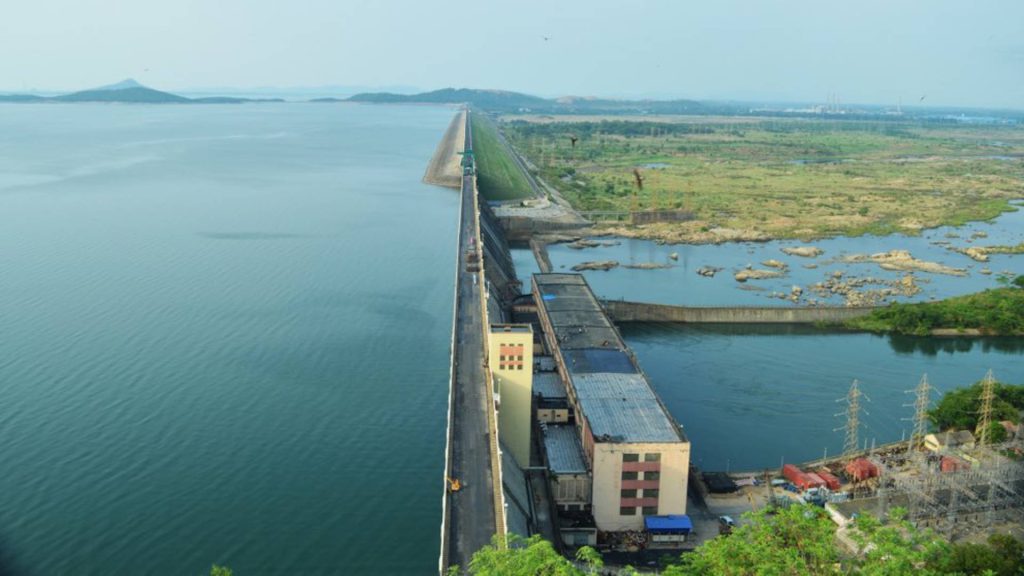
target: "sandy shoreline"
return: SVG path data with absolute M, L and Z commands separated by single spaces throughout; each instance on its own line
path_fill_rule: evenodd
M 423 182 L 434 185 L 458 189 L 461 187 L 461 154 L 465 140 L 465 109 L 456 114 L 434 152 L 423 178 Z

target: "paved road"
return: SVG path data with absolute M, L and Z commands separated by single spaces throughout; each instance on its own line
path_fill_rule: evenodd
M 463 488 L 450 496 L 449 546 L 448 563 L 466 568 L 473 553 L 488 543 L 496 530 L 492 470 L 487 415 L 486 383 L 483 364 L 484 350 L 482 316 L 479 282 L 483 282 L 482 273 L 466 272 L 466 253 L 476 247 L 474 182 L 472 176 L 463 176 L 460 227 L 460 267 L 457 280 L 458 302 L 456 313 L 454 400 L 452 414 L 451 476 L 460 480 Z M 471 131 L 467 126 L 466 149 L 472 149 Z

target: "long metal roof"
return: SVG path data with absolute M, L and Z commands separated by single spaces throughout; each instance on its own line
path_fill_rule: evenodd
M 554 331 L 558 345 L 556 353 L 566 367 L 581 415 L 587 421 L 596 442 L 673 442 L 686 441 L 681 431 L 661 403 L 582 275 L 581 274 L 533 274 L 536 302 Z
M 587 467 L 583 456 L 581 443 L 574 425 L 566 425 L 547 425 L 544 431 L 544 444 L 548 459 L 548 468 L 555 474 L 587 474 Z
M 645 378 L 639 374 L 603 373 L 575 374 L 571 377 L 579 402 L 581 411 L 585 414 L 596 442 L 677 442 L 681 440 L 677 427 L 666 414 Z
M 566 399 L 567 393 L 564 384 L 562 383 L 561 376 L 556 372 L 537 372 L 533 374 L 533 394 L 538 395 L 546 399 Z

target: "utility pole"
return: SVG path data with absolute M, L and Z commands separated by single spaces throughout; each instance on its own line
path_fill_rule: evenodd
M 837 400 L 837 402 L 844 402 L 848 405 L 846 411 L 835 415 L 837 416 L 846 415 L 846 425 L 834 431 L 845 430 L 844 450 L 843 454 L 848 457 L 853 455 L 859 451 L 858 433 L 860 425 L 859 417 L 861 409 L 860 406 L 860 398 L 863 396 L 867 398 L 860 390 L 858 380 L 854 379 L 846 397 Z
M 915 410 L 913 420 L 913 427 L 908 444 L 907 449 L 908 454 L 912 453 L 920 445 L 927 430 L 927 413 L 930 403 L 930 396 L 931 388 L 927 378 L 927 374 L 924 373 L 918 385 L 913 391 L 915 394 L 915 400 L 912 405 Z
M 995 381 L 992 370 L 990 368 L 982 382 L 982 388 L 980 398 L 981 405 L 979 411 L 980 417 L 976 430 L 977 444 L 982 446 L 990 443 L 990 432 L 992 417 L 992 408 L 995 392 Z

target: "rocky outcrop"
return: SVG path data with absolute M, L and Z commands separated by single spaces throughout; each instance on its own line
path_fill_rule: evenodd
M 782 252 L 788 255 L 803 257 L 808 258 L 813 258 L 819 256 L 825 252 L 821 249 L 814 246 L 801 246 L 797 247 L 785 247 L 781 248 Z
M 734 276 L 735 280 L 739 282 L 745 282 L 749 280 L 754 280 L 774 278 L 778 278 L 785 275 L 781 272 L 773 270 L 757 269 L 747 269 L 736 273 Z
M 572 267 L 573 271 L 599 270 L 606 271 L 617 267 L 620 265 L 618 261 L 610 260 L 606 260 L 604 261 L 591 261 L 578 264 Z
M 856 254 L 845 257 L 841 260 L 848 263 L 861 262 L 873 262 L 877 264 L 883 269 L 893 271 L 918 271 L 956 276 L 967 276 L 965 269 L 946 266 L 935 262 L 916 260 L 907 250 L 890 250 L 892 251 L 868 255 Z

